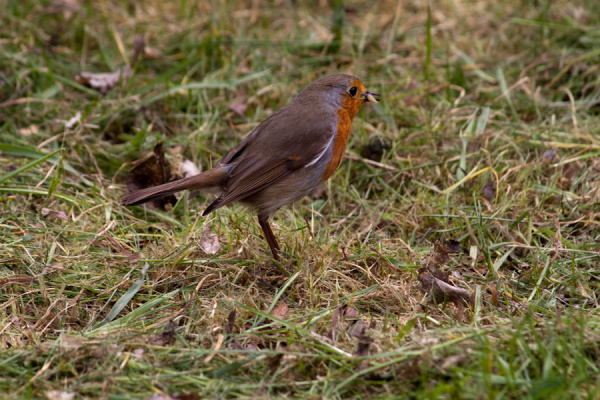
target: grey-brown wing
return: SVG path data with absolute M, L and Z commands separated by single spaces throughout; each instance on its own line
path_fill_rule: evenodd
M 205 215 L 218 208 L 235 201 L 241 200 L 255 193 L 286 176 L 290 173 L 309 164 L 321 155 L 330 144 L 333 137 L 333 126 L 324 122 L 332 120 L 320 110 L 315 110 L 308 118 L 306 114 L 298 115 L 286 112 L 288 106 L 283 108 L 260 125 L 221 160 L 217 165 L 232 164 L 231 174 L 223 188 L 222 195 L 204 211 Z
M 284 177 L 294 170 L 292 163 L 284 162 L 274 163 L 264 162 L 264 160 L 254 160 L 244 159 L 245 162 L 238 165 L 230 176 L 227 183 L 223 188 L 221 195 L 204 211 L 203 215 L 206 215 L 216 209 L 233 202 L 246 198 Z M 252 165 L 246 165 L 253 161 Z

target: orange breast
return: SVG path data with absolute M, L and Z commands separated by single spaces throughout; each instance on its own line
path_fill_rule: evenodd
M 328 163 L 322 178 L 322 181 L 329 179 L 338 167 L 345 152 L 351 130 L 351 126 L 354 119 L 364 101 L 360 95 L 352 97 L 347 93 L 341 102 L 341 107 L 337 112 L 338 116 L 337 133 L 333 146 L 333 150 L 331 158 Z M 355 80 L 351 82 L 350 86 L 356 86 L 360 94 L 366 93 L 366 89 L 360 80 Z
M 333 150 L 331 158 L 327 165 L 322 177 L 322 181 L 329 179 L 338 167 L 345 152 L 351 130 L 352 119 L 344 107 L 338 111 L 338 115 L 337 134 L 333 146 Z

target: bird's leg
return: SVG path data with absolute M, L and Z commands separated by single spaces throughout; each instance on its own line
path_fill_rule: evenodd
M 258 222 L 262 229 L 265 238 L 271 250 L 275 260 L 278 261 L 280 260 L 278 254 L 279 246 L 275 237 L 268 222 L 269 216 L 258 214 Z

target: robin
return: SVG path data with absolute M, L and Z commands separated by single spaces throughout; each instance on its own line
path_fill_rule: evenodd
M 280 207 L 293 203 L 311 192 L 321 183 L 329 179 L 338 167 L 346 149 L 353 119 L 364 102 L 378 103 L 375 97 L 380 95 L 367 90 L 362 82 L 353 76 L 339 74 L 322 78 L 311 83 L 290 103 L 280 109 L 261 123 L 245 138 L 230 151 L 211 169 L 190 177 L 127 194 L 122 201 L 123 205 L 129 206 L 143 203 L 184 190 L 200 190 L 219 193 L 218 198 L 209 205 L 203 213 L 204 216 L 221 207 L 233 202 L 240 202 L 257 211 L 258 221 L 275 260 L 279 260 L 278 254 L 279 246 L 269 224 L 269 219 Z

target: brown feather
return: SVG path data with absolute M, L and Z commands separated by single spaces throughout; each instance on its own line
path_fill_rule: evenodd
M 122 199 L 121 204 L 128 206 L 141 204 L 167 195 L 176 193 L 183 190 L 199 190 L 208 188 L 221 186 L 228 175 L 227 167 L 218 167 L 187 178 L 149 188 L 144 189 L 127 194 Z

